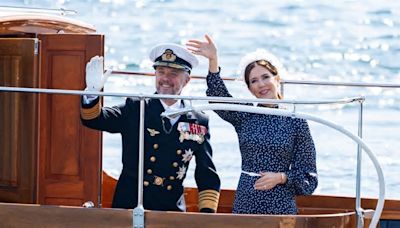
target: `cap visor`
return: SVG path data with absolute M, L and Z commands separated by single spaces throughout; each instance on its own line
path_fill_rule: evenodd
M 190 71 L 190 68 L 187 66 L 186 66 L 179 64 L 175 63 L 158 61 L 159 62 L 155 62 L 153 65 L 154 68 L 158 66 L 162 66 L 178 69 L 189 71 Z

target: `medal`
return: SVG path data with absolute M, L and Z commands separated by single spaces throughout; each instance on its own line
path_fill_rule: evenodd
M 181 167 L 179 167 L 179 171 L 175 173 L 177 174 L 177 177 L 176 178 L 180 180 L 182 180 L 184 176 L 186 173 L 186 168 L 184 165 Z
M 193 152 L 190 148 L 189 150 L 185 150 L 185 153 L 183 154 L 182 155 L 183 158 L 182 159 L 183 162 L 188 162 L 192 159 L 193 155 Z
M 179 140 L 181 143 L 185 140 L 190 140 L 198 142 L 200 144 L 204 142 L 204 137 L 207 132 L 206 126 L 205 128 L 204 126 L 197 124 L 193 123 L 179 122 L 178 125 L 177 129 L 180 133 Z

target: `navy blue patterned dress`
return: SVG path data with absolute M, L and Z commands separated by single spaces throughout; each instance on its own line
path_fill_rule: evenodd
M 233 125 L 238 135 L 242 161 L 242 171 L 258 173 L 262 171 L 273 172 L 283 172 L 288 176 L 286 184 L 279 184 L 275 187 L 269 190 L 258 190 L 254 189 L 255 182 L 259 177 L 242 173 L 238 184 L 233 207 L 233 213 L 246 214 L 297 214 L 295 195 L 311 195 L 318 185 L 316 165 L 316 154 L 314 145 L 307 122 L 303 119 L 279 116 L 230 111 L 215 111 L 221 118 Z M 207 92 L 207 96 L 231 97 L 226 87 L 220 77 L 218 73 L 209 73 L 207 77 L 207 83 L 208 87 Z

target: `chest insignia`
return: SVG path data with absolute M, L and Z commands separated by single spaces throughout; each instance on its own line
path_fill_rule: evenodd
M 160 133 L 161 132 L 157 131 L 154 129 L 147 128 L 148 132 L 149 132 L 150 136 L 154 136 Z
M 180 137 L 179 138 L 180 142 L 183 142 L 185 140 L 192 140 L 197 142 L 200 144 L 204 142 L 204 137 L 207 132 L 206 126 L 205 128 L 204 126 L 197 124 L 193 123 L 179 122 L 178 125 L 177 129 L 180 133 Z
M 175 173 L 177 173 L 177 177 L 176 178 L 181 180 L 181 178 L 182 180 L 186 172 L 186 168 L 187 169 L 184 165 L 181 167 L 179 167 L 179 171 L 177 172 Z
M 181 155 L 183 156 L 182 161 L 184 162 L 188 162 L 192 159 L 193 155 L 193 152 L 190 148 L 189 150 L 185 150 L 185 153 Z

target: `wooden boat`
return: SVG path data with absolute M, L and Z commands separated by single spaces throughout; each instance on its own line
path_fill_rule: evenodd
M 145 211 L 145 227 L 152 227 L 356 227 L 356 218 L 354 206 L 355 199 L 351 197 L 327 196 L 302 196 L 297 198 L 299 210 L 299 215 L 294 216 L 272 215 L 235 215 L 231 214 L 234 190 L 222 190 L 217 214 L 198 213 L 197 202 L 197 188 L 185 188 L 185 195 L 188 213 L 152 211 Z M 0 218 L 2 222 L 2 227 L 74 227 L 78 226 L 91 227 L 134 227 L 133 220 L 134 215 L 132 210 L 118 209 L 110 209 L 111 201 L 116 180 L 103 172 L 102 199 L 102 208 L 87 208 L 67 206 L 56 206 L 29 204 L 0 203 Z M 400 220 L 400 200 L 387 200 L 381 219 L 380 227 L 398 227 Z M 374 208 L 376 204 L 376 199 L 363 199 L 362 203 L 365 208 Z M 367 213 L 364 227 L 367 227 L 371 211 Z
M 101 134 L 81 126 L 78 120 L 79 112 L 79 97 L 75 96 L 60 95 L 8 93 L 0 92 L 0 123 L 2 127 L 0 141 L 0 203 L 0 227 L 140 227 L 134 222 L 137 215 L 131 210 L 109 208 L 110 206 L 116 180 L 101 171 Z M 93 27 L 45 15 L 31 16 L 15 16 L 0 19 L 0 86 L 80 90 L 84 88 L 84 66 L 91 56 L 104 54 L 104 40 L 102 35 L 93 34 Z M 299 215 L 231 215 L 234 190 L 222 190 L 217 214 L 198 213 L 197 202 L 197 189 L 186 187 L 185 192 L 188 213 L 152 211 L 144 211 L 144 226 L 149 227 L 310 227 L 356 227 L 355 199 L 351 197 L 323 196 L 306 196 L 297 198 Z M 400 201 L 387 199 L 380 222 L 380 227 L 400 227 Z M 377 199 L 362 199 L 362 208 L 373 209 L 377 203 Z M 84 208 L 80 205 L 89 200 L 94 203 L 95 208 Z M 372 212 L 365 212 L 365 228 L 369 224 Z M 59 34 L 61 30 L 70 32 L 67 34 Z M 33 77 L 22 77 L 27 74 Z
M 50 14 L 32 14 L 20 13 L 20 14 L 9 12 L 0 12 L 0 34 L 26 35 L 27 33 L 38 34 L 46 34 L 69 33 L 93 33 L 97 30 L 91 25 L 77 20 Z

